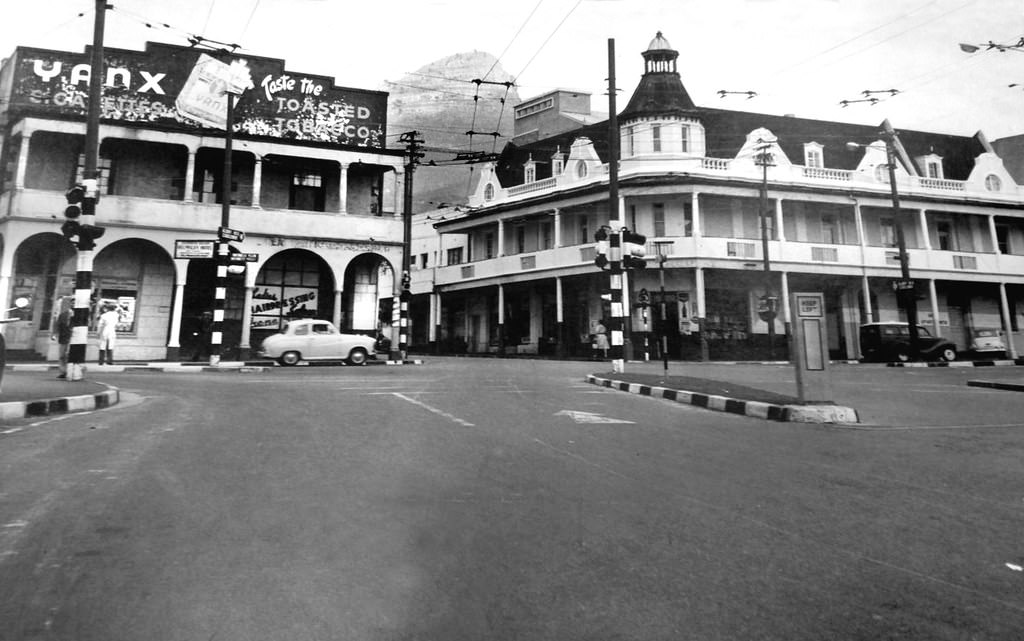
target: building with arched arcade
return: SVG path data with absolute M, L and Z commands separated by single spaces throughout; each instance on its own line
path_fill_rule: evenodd
M 287 318 L 307 316 L 330 320 L 346 331 L 376 333 L 381 302 L 389 303 L 401 263 L 403 167 L 401 152 L 385 149 L 387 93 L 336 86 L 332 78 L 288 71 L 283 60 L 250 56 L 231 56 L 246 63 L 254 83 L 234 105 L 230 228 L 244 233 L 244 240 L 232 244 L 237 251 L 259 255 L 228 287 L 223 340 L 225 358 L 244 358 Z M 93 299 L 118 301 L 121 311 L 118 360 L 185 359 L 197 351 L 198 319 L 214 305 L 215 264 L 210 249 L 221 225 L 225 132 L 185 117 L 177 101 L 202 52 L 190 48 L 151 43 L 142 51 L 106 49 L 98 160 L 100 193 L 95 222 L 106 230 L 96 245 L 93 273 Z M 0 298 L 9 308 L 16 297 L 27 296 L 32 304 L 5 331 L 8 349 L 55 357 L 56 345 L 50 341 L 50 324 L 57 300 L 74 289 L 77 249 L 61 235 L 66 190 L 83 179 L 85 119 L 88 107 L 89 54 L 18 47 L 0 68 L 0 168 Z

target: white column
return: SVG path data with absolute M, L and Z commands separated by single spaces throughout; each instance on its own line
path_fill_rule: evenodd
M 781 198 L 777 198 L 775 201 L 775 218 L 776 236 L 777 240 L 781 242 L 786 240 L 783 224 L 783 202 Z
M 1000 282 L 999 286 L 1000 302 L 1005 344 L 1007 348 L 1007 357 L 1015 360 L 1018 356 L 1015 344 L 1015 338 L 1012 329 L 1012 324 L 1005 283 Z
M 564 322 L 563 301 L 563 297 L 562 278 L 556 276 L 555 279 L 556 307 L 556 322 L 560 324 Z
M 20 146 L 14 180 L 14 188 L 18 190 L 23 189 L 25 185 L 25 180 L 31 135 L 31 131 L 26 131 L 22 133 L 22 141 Z
M 695 267 L 695 284 L 696 314 L 701 320 L 702 328 L 705 321 L 706 314 L 705 299 L 705 292 L 704 269 L 701 267 Z
M 498 286 L 498 321 L 499 325 L 503 325 L 505 321 L 504 315 L 505 303 L 505 299 L 504 286 L 499 283 Z
M 693 192 L 691 196 L 692 229 L 693 236 L 696 242 L 702 235 L 700 210 L 699 207 L 699 195 L 697 192 Z
M 437 328 L 440 309 L 440 304 L 439 295 L 435 292 L 431 292 L 429 296 L 429 313 L 428 342 L 434 343 L 438 340 L 437 335 Z
M 186 172 L 184 178 L 184 202 L 194 202 L 193 198 L 196 163 L 196 156 L 197 152 L 193 149 L 189 149 L 188 154 Z
M 929 250 L 931 249 L 931 243 L 928 229 L 926 213 L 926 209 L 920 209 L 918 212 L 918 218 L 920 234 L 922 239 L 922 245 L 924 249 Z
M 781 294 L 782 298 L 782 314 L 784 323 L 788 325 L 791 321 L 791 311 L 789 301 L 790 296 L 788 278 L 788 272 L 781 272 L 781 286 L 782 290 Z
M 243 360 L 248 357 L 248 351 L 251 347 L 252 304 L 255 287 L 247 285 L 244 289 L 244 297 L 240 341 L 240 355 Z M 249 279 L 248 272 L 245 280 Z
M 394 208 L 395 216 L 401 217 L 404 210 L 404 167 L 395 167 L 394 202 Z
M 937 296 L 936 279 L 928 279 L 929 299 L 933 318 L 932 329 L 933 336 L 939 336 L 940 334 L 939 309 Z
M 343 290 L 335 290 L 332 312 L 332 322 L 336 327 L 341 328 L 341 316 L 342 310 Z
M 992 244 L 994 253 L 998 255 L 1002 253 L 999 248 L 998 236 L 995 221 L 995 216 L 990 214 L 987 218 L 988 226 Z
M 174 301 L 172 309 L 170 334 L 167 346 L 169 348 L 176 348 L 180 347 L 180 336 L 184 299 L 184 294 L 185 282 L 179 282 L 175 284 Z M 187 261 L 185 261 L 185 266 L 184 270 L 187 274 Z
M 500 218 L 497 222 L 497 250 L 496 255 L 500 257 L 505 255 L 504 228 L 504 222 Z
M 251 202 L 253 207 L 257 208 L 261 208 L 262 176 L 262 157 L 256 154 L 254 162 L 254 167 L 252 191 L 252 195 Z
M 561 213 L 560 208 L 555 208 L 554 211 L 554 246 L 557 248 L 562 247 Z
M 339 200 L 338 213 L 347 213 L 347 174 L 349 163 L 339 163 L 340 167 L 339 182 L 338 186 Z
M 871 294 L 868 276 L 864 275 L 862 278 L 862 295 L 864 303 L 864 309 L 866 322 L 873 322 L 873 310 L 871 300 Z

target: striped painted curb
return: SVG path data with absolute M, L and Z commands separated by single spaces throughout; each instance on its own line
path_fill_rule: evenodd
M 586 382 L 620 391 L 693 405 L 711 410 L 782 422 L 815 423 L 858 423 L 859 419 L 854 409 L 835 405 L 781 405 L 737 399 L 721 396 L 620 381 L 587 375 Z
M 0 421 L 88 411 L 106 408 L 119 403 L 119 389 L 108 386 L 107 390 L 91 394 L 30 401 L 20 401 L 0 403 Z

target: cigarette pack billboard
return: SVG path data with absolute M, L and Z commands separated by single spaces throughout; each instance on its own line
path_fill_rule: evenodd
M 246 66 L 253 84 L 237 98 L 232 127 L 237 134 L 297 141 L 384 149 L 388 93 L 336 86 L 330 77 L 287 71 L 283 60 L 251 56 L 205 53 L 193 48 L 149 42 L 144 52 L 105 48 L 101 121 L 112 124 L 132 124 L 171 129 L 215 129 L 216 119 L 196 118 L 197 111 L 177 108 L 184 91 L 184 104 L 195 105 L 193 92 L 197 66 L 208 65 L 211 55 L 227 65 Z M 10 78 L 9 112 L 29 115 L 84 118 L 88 111 L 89 80 L 91 71 L 89 47 L 82 53 L 19 47 L 8 62 Z

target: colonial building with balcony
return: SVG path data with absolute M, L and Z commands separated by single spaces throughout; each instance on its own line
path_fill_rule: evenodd
M 647 238 L 648 269 L 629 271 L 626 288 L 632 357 L 658 357 L 657 339 L 664 329 L 671 358 L 755 358 L 769 355 L 769 335 L 778 336 L 777 354 L 783 357 L 789 319 L 789 292 L 824 292 L 831 356 L 842 359 L 859 357 L 858 325 L 872 320 L 905 320 L 894 290 L 901 277 L 896 230 L 902 225 L 921 325 L 967 349 L 972 329 L 1000 328 L 1018 342 L 1024 317 L 1024 194 L 982 133 L 969 137 L 905 130 L 885 138 L 883 128 L 702 107 L 693 103 L 676 69 L 678 55 L 660 33 L 643 54 L 646 70 L 625 109 L 618 116 L 618 201 L 609 206 L 609 125 L 607 120 L 505 148 L 498 161 L 483 167 L 466 210 L 432 224 L 447 242 L 430 277 L 431 318 L 437 343 L 476 352 L 590 354 L 590 336 L 597 321 L 609 318 L 608 275 L 595 267 L 594 231 L 615 221 Z M 901 208 L 894 210 L 888 159 L 890 149 L 895 157 L 895 188 Z M 642 289 L 652 298 L 650 308 L 635 307 Z M 778 299 L 776 317 L 764 312 Z
M 231 61 L 246 63 L 253 82 L 233 106 L 229 226 L 245 235 L 233 248 L 259 257 L 227 289 L 223 347 L 225 358 L 244 357 L 289 317 L 309 316 L 330 320 L 345 330 L 373 333 L 378 329 L 378 301 L 391 297 L 402 251 L 402 222 L 397 212 L 403 177 L 402 152 L 385 150 L 387 93 L 337 87 L 332 78 L 289 71 L 281 59 L 231 55 Z M 215 265 L 211 252 L 223 221 L 222 186 L 225 165 L 225 130 L 193 119 L 180 107 L 184 91 L 202 59 L 197 49 L 150 43 L 143 51 L 106 49 L 99 134 L 99 199 L 95 223 L 106 230 L 96 247 L 92 282 L 95 301 L 117 301 L 120 313 L 118 360 L 185 359 L 200 350 L 197 320 L 214 305 Z M 0 167 L 4 168 L 0 196 L 0 301 L 26 296 L 33 302 L 18 321 L 5 327 L 8 350 L 26 350 L 54 358 L 57 346 L 50 341 L 50 321 L 58 299 L 74 290 L 77 249 L 61 235 L 66 189 L 82 180 L 90 66 L 88 54 L 19 47 L 0 68 Z

